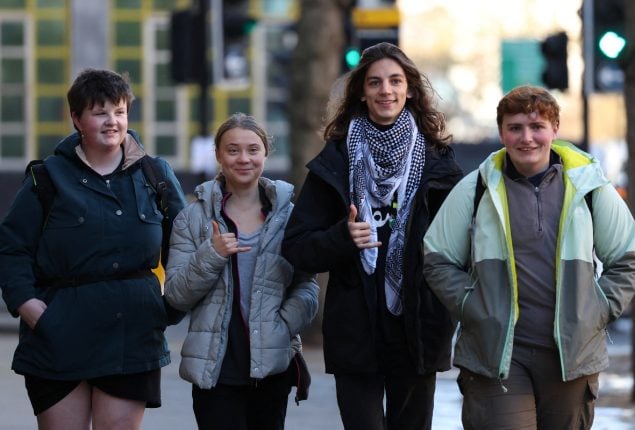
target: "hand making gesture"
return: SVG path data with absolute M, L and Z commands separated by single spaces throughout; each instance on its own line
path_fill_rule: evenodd
M 371 242 L 371 225 L 367 222 L 356 222 L 357 210 L 355 206 L 351 204 L 348 220 L 348 226 L 349 232 L 354 242 L 359 249 L 363 249 L 382 246 L 380 241 Z
M 221 234 L 219 227 L 217 222 L 213 220 L 212 223 L 213 228 L 212 243 L 214 248 L 221 256 L 226 257 L 236 253 L 249 251 L 252 247 L 240 247 L 238 240 L 235 234 L 230 232 Z

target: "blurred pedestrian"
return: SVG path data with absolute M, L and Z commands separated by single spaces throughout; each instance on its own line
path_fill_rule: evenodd
M 78 75 L 67 94 L 71 117 L 76 131 L 61 141 L 44 164 L 51 187 L 46 189 L 29 172 L 0 228 L 0 286 L 9 311 L 21 318 L 19 343 L 11 365 L 15 372 L 24 375 L 26 388 L 40 429 L 85 429 L 94 428 L 139 429 L 146 407 L 160 407 L 160 368 L 171 362 L 163 331 L 168 323 L 159 280 L 151 270 L 158 265 L 161 253 L 167 256 L 167 249 L 162 250 L 163 214 L 157 206 L 155 189 L 150 188 L 140 165 L 145 153 L 137 134 L 128 128 L 128 116 L 134 97 L 126 77 L 108 70 L 86 69 Z M 169 182 L 169 191 L 166 197 L 171 217 L 186 204 L 181 188 L 170 166 L 158 158 L 157 164 Z M 50 208 L 43 207 L 46 197 L 53 199 Z
M 288 225 L 282 251 L 293 265 L 308 272 L 329 272 L 323 320 L 325 370 L 335 376 L 338 406 L 345 428 L 369 430 L 388 429 L 430 429 L 437 372 L 450 368 L 451 340 L 455 326 L 447 311 L 431 292 L 423 277 L 421 241 L 429 223 L 449 191 L 462 176 L 445 132 L 445 117 L 435 109 L 434 92 L 427 80 L 399 47 L 381 42 L 364 50 L 359 65 L 348 76 L 343 96 L 324 132 L 326 143 L 322 152 L 307 165 L 309 171 Z
M 271 147 L 266 132 L 253 117 L 239 113 L 233 115 L 220 125 L 215 137 L 215 155 L 221 171 L 215 179 L 203 183 L 195 189 L 195 200 L 175 219 L 171 242 L 170 260 L 167 269 L 166 296 L 169 302 L 178 309 L 191 312 L 189 331 L 183 345 L 180 376 L 192 383 L 193 409 L 199 429 L 283 430 L 291 378 L 296 381 L 301 349 L 299 334 L 312 320 L 318 309 L 318 286 L 313 277 L 294 270 L 279 252 L 285 226 L 292 208 L 293 186 L 283 181 L 273 181 L 261 176 Z
M 635 292 L 635 224 L 628 208 L 604 175 L 597 160 L 569 143 L 556 139 L 560 123 L 558 102 L 547 90 L 538 87 L 520 86 L 507 93 L 497 105 L 497 121 L 500 139 L 504 148 L 491 154 L 478 169 L 465 177 L 454 189 L 443 205 L 425 237 L 424 273 L 432 289 L 460 322 L 453 364 L 460 368 L 458 384 L 464 397 L 462 418 L 464 429 L 590 429 L 593 421 L 595 401 L 598 395 L 598 373 L 609 365 L 606 343 L 607 325 L 619 317 Z M 595 258 L 602 262 L 602 273 L 596 277 Z

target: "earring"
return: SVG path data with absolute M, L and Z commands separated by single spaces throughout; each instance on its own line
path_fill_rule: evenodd
M 361 97 L 360 99 L 363 103 L 364 101 L 365 103 L 366 99 L 365 97 Z

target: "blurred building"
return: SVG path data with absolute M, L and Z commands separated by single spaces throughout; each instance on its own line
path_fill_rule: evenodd
M 191 159 L 208 145 L 212 152 L 212 132 L 229 115 L 238 111 L 252 114 L 264 123 L 274 142 L 274 151 L 267 162 L 270 172 L 286 172 L 289 166 L 288 111 L 289 62 L 298 36 L 294 28 L 302 0 L 0 0 L 0 198 L 0 214 L 3 214 L 29 160 L 48 156 L 61 138 L 73 130 L 65 98 L 67 89 L 81 68 L 102 67 L 129 74 L 136 97 L 130 116 L 130 127 L 139 131 L 148 153 L 166 158 L 183 178 L 186 192 L 207 172 Z M 459 0 L 358 0 L 357 8 L 389 3 L 398 6 L 400 18 L 399 43 L 430 78 L 441 99 L 440 109 L 448 116 L 448 128 L 458 142 L 471 143 L 496 139 L 495 108 L 501 94 L 501 44 L 506 41 L 540 39 L 553 32 L 563 30 L 569 35 L 569 91 L 555 93 L 562 107 L 561 137 L 578 142 L 582 127 L 580 84 L 582 71 L 580 0 L 523 0 L 467 2 Z M 591 100 L 591 144 L 623 139 L 625 124 L 621 94 L 594 95 Z M 201 106 L 201 84 L 190 79 L 183 83 L 174 77 L 173 56 L 174 35 L 179 36 L 184 50 L 192 49 L 205 37 L 210 68 Z M 195 14 L 203 3 L 209 8 L 207 32 L 183 37 L 189 26 L 174 33 L 174 15 L 188 11 Z M 201 68 L 194 61 L 194 74 Z
M 136 98 L 129 119 L 131 128 L 138 130 L 149 153 L 165 157 L 178 171 L 188 171 L 191 163 L 191 143 L 201 130 L 199 102 L 200 89 L 197 83 L 176 84 L 171 76 L 170 31 L 171 16 L 175 11 L 193 9 L 200 2 L 185 0 L 0 0 L 0 172 L 22 172 L 29 159 L 46 157 L 62 137 L 73 130 L 65 97 L 70 84 L 80 70 L 87 67 L 107 68 L 129 75 Z M 225 6 L 240 3 L 251 18 L 252 25 L 244 35 L 242 50 L 233 51 L 226 46 L 220 59 L 211 38 L 219 32 L 215 29 L 208 33 L 212 67 L 230 67 L 232 74 L 222 74 L 209 85 L 206 96 L 207 109 L 206 128 L 211 131 L 230 114 L 239 111 L 256 115 L 275 137 L 276 153 L 272 156 L 270 166 L 284 165 L 288 149 L 285 104 L 286 77 L 284 72 L 268 66 L 275 65 L 281 51 L 288 51 L 291 43 L 288 26 L 297 18 L 298 0 L 229 1 L 225 0 L 208 0 L 211 4 Z M 222 17 L 212 9 L 209 18 L 212 23 L 222 23 Z

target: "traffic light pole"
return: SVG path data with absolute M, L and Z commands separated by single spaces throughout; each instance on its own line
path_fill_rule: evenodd
M 208 128 L 208 117 L 209 113 L 208 108 L 208 99 L 207 95 L 210 81 L 209 68 L 207 58 L 204 58 L 202 62 L 204 69 L 200 75 L 199 84 L 200 88 L 199 101 L 199 111 L 200 117 L 199 121 L 200 127 L 200 136 L 204 137 L 209 135 Z M 203 24 L 204 34 L 207 34 L 209 28 L 208 24 L 209 4 L 208 0 L 199 0 L 198 3 L 199 11 L 203 20 Z M 207 37 L 203 37 L 201 43 L 203 43 L 203 54 L 206 55 L 207 51 L 208 41 Z
M 583 135 L 580 147 L 585 151 L 589 151 L 589 116 L 589 96 L 593 91 L 594 84 L 593 80 L 594 52 L 593 28 L 594 0 L 584 0 L 582 7 L 583 31 L 583 52 L 584 66 L 582 87 L 583 121 Z

